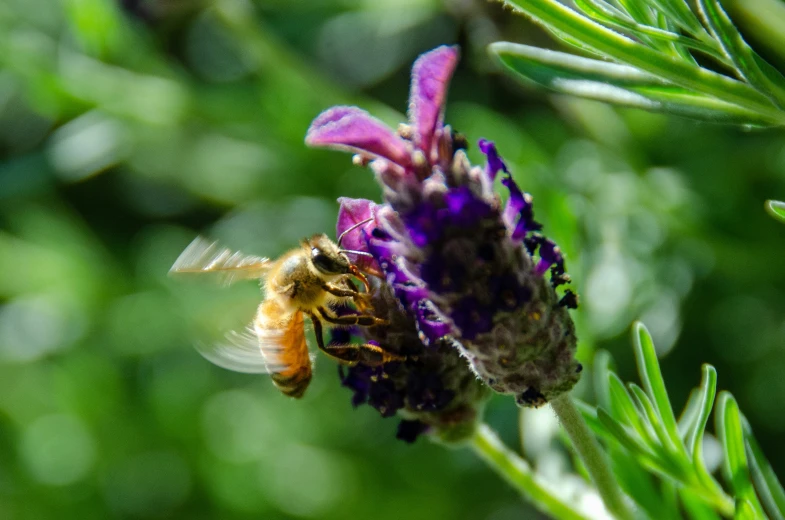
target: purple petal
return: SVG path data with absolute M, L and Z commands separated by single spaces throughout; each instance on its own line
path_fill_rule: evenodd
M 540 242 L 539 249 L 539 253 L 540 259 L 535 268 L 535 272 L 540 275 L 543 275 L 551 266 L 555 265 L 562 270 L 563 260 L 563 256 L 559 248 L 556 243 L 548 239 L 544 239 Z
M 340 205 L 336 228 L 336 235 L 339 239 L 341 247 L 347 250 L 365 252 L 369 252 L 368 243 L 365 237 L 371 234 L 377 225 L 375 218 L 375 211 L 378 205 L 370 200 L 341 197 L 338 201 Z M 370 274 L 379 275 L 382 271 L 374 258 L 363 255 L 354 255 L 348 253 L 351 259 L 360 270 Z M 365 221 L 369 221 L 364 224 L 357 225 Z
M 406 142 L 398 136 L 386 125 L 366 112 L 356 107 L 342 106 L 336 106 L 320 114 L 312 123 L 306 135 L 305 143 L 311 146 L 322 146 L 358 152 L 366 152 L 373 155 L 385 158 L 404 167 L 411 166 L 411 157 Z
M 531 196 L 527 193 L 523 193 L 514 181 L 511 176 L 507 175 L 501 181 L 503 185 L 507 187 L 510 193 L 510 197 L 506 205 L 502 215 L 504 223 L 511 232 L 513 240 L 520 241 L 524 239 L 527 232 L 539 230 L 542 226 L 534 220 L 533 203 Z
M 486 174 L 491 181 L 494 181 L 498 172 L 502 171 L 509 174 L 509 171 L 505 163 L 498 153 L 494 143 L 484 139 L 480 139 L 478 145 L 482 153 L 487 156 Z
M 491 214 L 492 210 L 490 205 L 480 197 L 474 194 L 468 186 L 461 186 L 447 192 L 444 197 L 450 216 L 451 224 L 460 227 L 471 227 Z
M 459 59 L 459 51 L 457 46 L 441 46 L 420 56 L 415 62 L 412 69 L 412 79 L 409 104 L 409 118 L 414 130 L 414 142 L 416 147 L 425 152 L 426 157 L 429 161 L 436 128 L 441 125 L 441 118 L 449 82 Z
M 427 345 L 433 345 L 439 340 L 452 333 L 452 328 L 450 324 L 443 322 L 430 320 L 419 316 L 416 322 L 418 330 L 421 334 L 420 340 Z

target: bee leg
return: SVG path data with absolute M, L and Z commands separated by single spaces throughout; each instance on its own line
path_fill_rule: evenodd
M 351 314 L 340 316 L 333 315 L 328 309 L 320 306 L 317 310 L 323 319 L 328 322 L 333 324 L 346 326 L 357 325 L 367 327 L 381 325 L 387 325 L 389 322 L 371 315 L 365 314 Z
M 370 284 L 367 278 L 359 269 L 356 265 L 352 264 L 350 267 L 350 273 L 361 281 L 365 289 L 365 293 L 370 293 L 371 289 Z
M 331 345 L 327 346 L 324 344 L 323 329 L 321 322 L 315 313 L 309 313 L 313 326 L 318 348 L 324 353 L 345 365 L 352 366 L 356 365 L 359 361 L 360 356 L 359 348 L 355 345 Z
M 360 345 L 354 344 L 324 345 L 323 330 L 321 322 L 315 314 L 309 314 L 313 324 L 318 348 L 326 354 L 345 365 L 352 366 L 361 363 L 371 366 L 378 366 L 391 361 L 403 361 L 403 357 L 388 352 L 376 345 L 370 344 L 364 344 Z
M 325 282 L 322 286 L 323 289 L 333 295 L 341 297 L 354 298 L 361 294 L 356 290 L 344 289 Z
M 358 288 L 356 284 L 351 280 L 353 279 L 347 277 L 343 280 L 346 286 L 351 290 L 356 293 L 352 298 L 353 302 L 360 313 L 367 313 L 371 308 L 369 300 L 369 294 L 366 290 L 366 293 L 360 293 Z

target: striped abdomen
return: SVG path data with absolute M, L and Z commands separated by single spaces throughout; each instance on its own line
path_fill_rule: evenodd
M 285 395 L 297 398 L 302 397 L 310 382 L 312 375 L 311 361 L 306 341 L 304 327 L 304 317 L 301 311 L 290 313 L 282 309 L 275 300 L 266 300 L 260 306 L 254 324 L 255 331 L 259 341 L 259 346 L 275 385 Z

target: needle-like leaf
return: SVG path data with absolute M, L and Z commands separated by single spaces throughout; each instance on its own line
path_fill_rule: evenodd
M 735 398 L 729 392 L 722 392 L 719 396 L 715 415 L 716 423 L 716 429 L 724 451 L 723 471 L 737 499 L 736 514 L 738 518 L 755 518 L 757 513 L 763 515 L 762 507 L 759 503 L 754 490 L 748 465 L 740 412 Z
M 699 94 L 671 84 L 662 79 L 630 66 L 617 64 L 529 46 L 502 42 L 490 45 L 489 51 L 509 71 L 518 79 L 527 80 L 558 92 L 645 110 L 670 113 L 692 118 L 717 122 L 762 125 L 769 124 L 766 118 L 757 113 L 712 97 Z
M 769 200 L 765 202 L 765 207 L 769 214 L 781 222 L 785 223 L 785 202 L 773 200 Z
M 781 108 L 785 107 L 785 77 L 758 56 L 745 41 L 720 4 L 718 0 L 697 0 L 698 7 L 707 25 L 716 39 L 720 42 L 726 54 L 742 77 Z
M 638 321 L 634 326 L 634 347 L 639 373 L 646 392 L 651 399 L 654 408 L 670 438 L 673 445 L 682 446 L 675 418 L 660 369 L 656 353 L 651 336 L 645 326 Z

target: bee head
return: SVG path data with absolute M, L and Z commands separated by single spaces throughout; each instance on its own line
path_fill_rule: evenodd
M 311 249 L 311 260 L 315 268 L 323 274 L 332 275 L 346 274 L 350 272 L 350 262 L 348 258 L 339 248 L 336 244 L 325 235 L 315 235 L 308 240 L 307 244 Z

